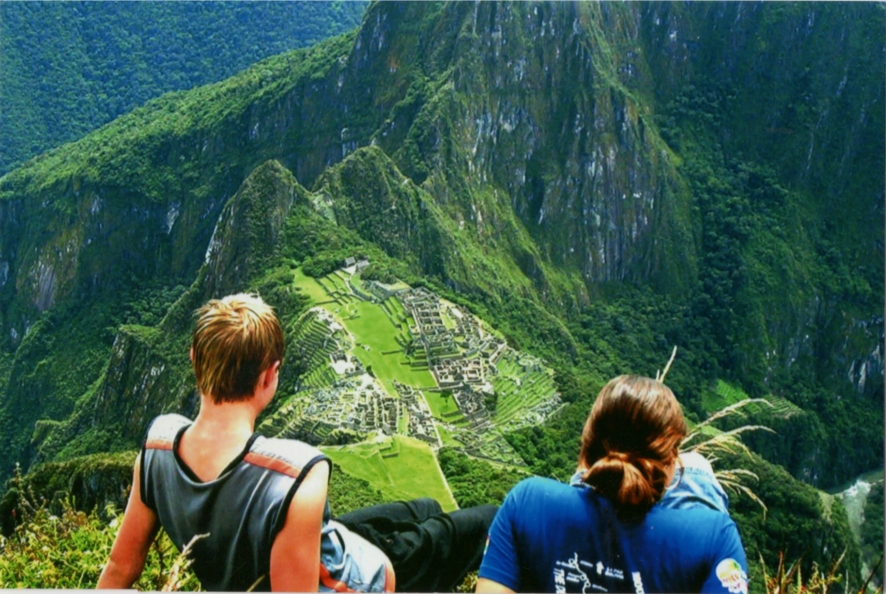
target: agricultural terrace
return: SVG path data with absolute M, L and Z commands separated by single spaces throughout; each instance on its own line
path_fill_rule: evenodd
M 518 353 L 512 349 L 508 349 L 498 360 L 496 367 L 498 373 L 494 375 L 492 381 L 497 397 L 497 401 L 494 419 L 500 425 L 517 421 L 528 415 L 544 415 L 552 411 L 559 403 L 555 384 L 551 372 L 542 366 L 539 360 Z
M 435 418 L 449 421 L 460 420 L 464 419 L 460 412 L 456 401 L 452 396 L 451 391 L 446 390 L 442 391 L 438 390 L 426 390 L 423 393 Z
M 742 390 L 722 380 L 718 380 L 716 391 L 703 400 L 703 407 L 710 413 L 715 412 L 749 399 L 749 395 Z M 750 403 L 746 409 L 748 413 L 765 411 L 774 417 L 787 418 L 803 412 L 801 408 L 782 397 L 772 394 L 763 397 L 770 405 L 762 403 Z
M 294 284 L 315 305 L 285 330 L 306 369 L 297 386 L 300 407 L 282 409 L 266 425 L 282 433 L 317 444 L 351 443 L 380 435 L 408 435 L 434 448 L 446 444 L 477 457 L 521 466 L 522 462 L 500 432 L 538 423 L 561 403 L 550 372 L 538 358 L 510 349 L 504 338 L 473 315 L 424 288 L 413 289 L 402 283 L 387 285 L 361 279 L 355 265 L 314 280 L 297 269 Z
M 395 437 L 354 445 L 322 448 L 326 454 L 349 474 L 365 480 L 380 491 L 388 500 L 407 500 L 422 497 L 432 497 L 439 501 L 445 511 L 453 511 L 458 507 L 441 471 L 434 452 L 428 445 L 417 440 L 402 436 Z

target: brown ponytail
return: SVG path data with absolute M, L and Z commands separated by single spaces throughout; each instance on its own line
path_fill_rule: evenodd
M 677 456 L 679 445 L 687 431 L 681 410 L 671 390 L 661 382 L 640 376 L 619 376 L 608 383 L 601 391 L 592 409 L 583 431 L 579 467 L 586 470 L 582 480 L 614 503 L 621 519 L 641 518 L 661 497 L 667 485 L 668 471 Z

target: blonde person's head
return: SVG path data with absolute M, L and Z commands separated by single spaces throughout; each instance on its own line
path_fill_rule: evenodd
M 193 366 L 199 391 L 206 397 L 210 397 L 217 403 L 248 400 L 254 393 L 260 374 L 277 361 L 281 361 L 284 353 L 284 341 L 282 328 L 272 308 L 259 297 L 247 294 L 236 294 L 217 300 L 211 300 L 195 312 L 196 322 L 191 345 Z
M 619 376 L 607 383 L 598 395 L 583 431 L 579 465 L 584 471 L 583 481 L 614 502 L 620 516 L 626 518 L 642 516 L 662 497 L 669 475 L 678 455 L 679 446 L 688 431 L 679 405 L 672 391 L 659 381 L 639 376 Z

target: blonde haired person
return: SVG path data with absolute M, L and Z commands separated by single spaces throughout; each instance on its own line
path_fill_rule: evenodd
M 128 588 L 139 578 L 150 546 L 161 524 L 180 550 L 198 535 L 207 535 L 192 544 L 193 570 L 206 590 L 363 591 L 429 591 L 449 588 L 479 564 L 486 533 L 496 509 L 489 505 L 446 514 L 432 498 L 385 504 L 331 519 L 327 500 L 330 460 L 317 449 L 295 440 L 269 439 L 254 433 L 255 420 L 275 395 L 285 346 L 281 326 L 272 309 L 256 296 L 241 294 L 211 301 L 198 310 L 190 354 L 200 396 L 200 411 L 194 422 L 177 414 L 162 415 L 153 421 L 135 465 L 132 491 L 119 533 L 98 584 L 99 588 Z
M 607 383 L 599 394 L 583 430 L 577 474 L 569 485 L 537 477 L 520 482 L 508 495 L 491 528 L 487 548 L 480 570 L 476 592 L 520 591 L 525 592 L 715 592 L 747 593 L 747 561 L 737 528 L 726 512 L 726 498 L 706 461 L 697 454 L 686 457 L 689 464 L 681 467 L 678 448 L 687 431 L 680 407 L 670 389 L 659 381 L 637 376 L 620 376 Z

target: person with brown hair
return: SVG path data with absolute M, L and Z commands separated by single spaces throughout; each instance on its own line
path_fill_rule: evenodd
M 152 422 L 134 468 L 133 486 L 123 521 L 98 584 L 99 588 L 129 588 L 140 576 L 150 546 L 161 524 L 180 551 L 191 542 L 193 570 L 206 590 L 361 591 L 433 591 L 451 588 L 479 565 L 488 528 L 497 508 L 486 505 L 445 514 L 435 500 L 425 499 L 380 505 L 332 518 L 326 496 L 332 462 L 319 450 L 296 440 L 270 439 L 254 433 L 255 420 L 275 396 L 284 349 L 283 331 L 273 309 L 256 296 L 242 294 L 211 301 L 198 310 L 190 353 L 201 401 L 199 413 L 194 421 L 176 414 L 163 414 Z
M 683 476 L 678 448 L 688 432 L 679 404 L 670 389 L 660 382 L 640 376 L 619 376 L 603 386 L 583 430 L 576 482 L 570 486 L 554 480 L 535 477 L 522 481 L 508 494 L 492 526 L 477 584 L 476 592 L 520 591 L 525 592 L 726 592 L 747 593 L 747 560 L 737 527 L 725 511 L 725 497 L 707 496 L 720 490 L 704 486 L 687 489 L 668 503 L 667 486 L 692 481 L 715 481 L 714 476 L 694 460 L 694 474 Z

